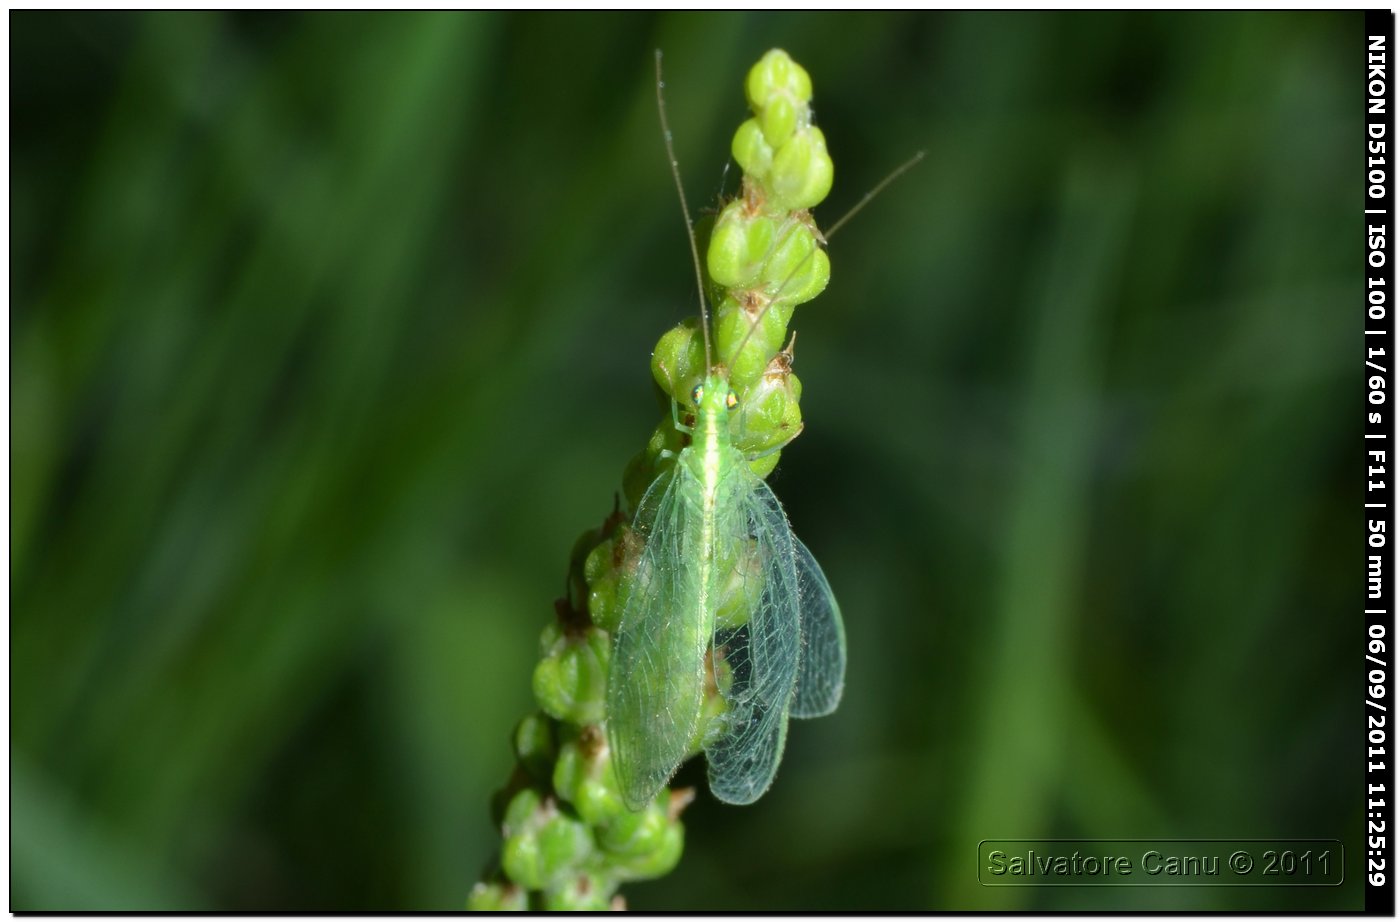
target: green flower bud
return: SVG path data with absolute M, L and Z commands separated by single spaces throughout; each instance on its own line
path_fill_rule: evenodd
M 583 572 L 583 566 L 589 554 L 610 535 L 615 523 L 611 517 L 605 522 L 603 527 L 590 529 L 579 536 L 571 550 L 567 599 L 568 605 L 575 610 L 585 609 L 587 602 L 587 587 Z
M 760 377 L 768 363 L 781 346 L 786 335 L 786 325 L 783 312 L 776 306 L 768 311 L 756 306 L 752 311 L 727 298 L 718 309 L 715 324 L 716 341 L 719 352 L 728 362 L 730 386 L 744 399 L 748 389 Z
M 502 825 L 504 834 L 508 836 L 520 833 L 530 826 L 543 804 L 540 793 L 532 788 L 525 788 L 517 793 L 509 802 Z
M 596 628 L 590 628 L 578 637 L 559 636 L 550 646 L 549 651 L 536 667 L 532 683 L 535 698 L 541 709 L 556 719 L 578 724 L 599 723 L 605 718 L 606 673 L 609 650 L 608 634 Z M 556 635 L 549 626 L 542 637 L 542 642 Z
M 797 211 L 813 208 L 825 198 L 832 186 L 834 167 L 827 151 L 824 136 L 816 126 L 808 126 L 796 132 L 782 147 L 776 150 L 767 185 L 775 207 L 787 211 Z
M 771 443 L 771 437 L 785 419 L 788 405 L 797 401 L 791 383 L 793 376 L 787 367 L 787 353 L 779 353 L 769 363 L 764 373 L 747 392 L 740 419 L 741 439 L 746 451 L 756 451 Z
M 777 466 L 779 462 L 781 452 L 776 451 L 771 454 L 764 455 L 749 461 L 749 467 L 752 473 L 761 478 L 766 478 Z
M 524 718 L 517 726 L 514 736 L 515 751 L 520 763 L 532 777 L 540 780 L 549 777 L 551 764 L 555 756 L 552 730 L 548 718 L 542 714 L 533 714 Z
M 774 154 L 774 149 L 765 138 L 763 129 L 757 118 L 751 118 L 742 124 L 735 134 L 731 146 L 732 155 L 744 172 L 761 180 L 765 178 L 770 170 Z
M 587 604 L 590 620 L 599 627 L 610 632 L 615 631 L 620 622 L 621 610 L 616 603 L 620 573 L 614 563 L 615 544 L 612 540 L 599 545 L 588 555 L 583 568 L 584 578 L 587 585 Z
M 582 873 L 546 890 L 543 900 L 543 908 L 547 911 L 606 911 L 610 909 L 610 900 L 616 884 L 610 884 L 605 877 L 596 874 Z
M 588 826 L 578 820 L 557 812 L 541 826 L 537 833 L 541 866 L 546 881 L 558 880 L 561 875 L 585 861 L 593 851 L 593 839 Z
M 812 98 L 812 84 L 809 74 L 782 49 L 772 49 L 751 68 L 747 76 L 745 87 L 749 104 L 756 112 L 770 105 L 775 96 L 783 95 L 796 104 L 807 104 Z
M 729 203 L 720 214 L 711 236 L 706 258 L 708 271 L 715 282 L 723 287 L 747 287 L 756 281 L 773 246 L 777 228 L 773 219 L 764 215 L 749 215 L 746 205 L 741 199 Z
M 537 704 L 547 713 L 561 720 L 571 713 L 572 701 L 562 675 L 560 661 L 556 655 L 540 661 L 537 665 L 532 676 L 532 689 Z
M 539 852 L 539 840 L 534 834 L 521 834 L 505 838 L 502 849 L 502 868 L 509 877 L 522 887 L 533 890 L 542 888 L 545 884 L 546 880 Z
M 508 877 L 517 884 L 528 889 L 539 889 L 544 881 L 536 832 L 552 809 L 546 805 L 537 791 L 527 788 L 517 793 L 508 806 L 502 828 L 504 840 L 502 848 L 502 867 Z
M 645 854 L 623 859 L 614 864 L 614 871 L 621 880 L 640 880 L 651 879 L 665 875 L 674 869 L 678 863 L 684 850 L 684 828 L 678 821 L 670 821 L 663 829 L 654 847 Z
M 651 366 L 654 379 L 661 388 L 670 398 L 682 403 L 688 402 L 694 386 L 701 381 L 707 372 L 703 340 L 696 318 L 688 318 L 662 336 L 653 352 Z
M 690 437 L 675 426 L 676 416 L 684 423 L 693 424 L 695 415 L 692 397 L 692 392 L 687 392 L 685 399 L 673 408 L 668 406 L 666 419 L 661 422 L 648 441 L 647 451 L 652 460 L 654 476 L 658 476 L 688 444 Z
M 787 383 L 789 397 L 784 407 L 782 419 L 779 425 L 779 429 L 784 431 L 787 438 L 792 438 L 801 430 L 802 422 L 800 403 L 802 388 L 800 378 L 794 373 L 789 373 Z
M 607 768 L 595 775 L 588 775 L 582 778 L 574 790 L 574 805 L 583 819 L 590 824 L 596 826 L 606 824 L 627 810 L 611 768 L 610 760 L 603 760 Z
M 790 369 L 791 353 L 784 351 L 776 356 L 759 382 L 750 390 L 745 407 L 747 412 L 743 420 L 744 435 L 736 440 L 736 445 L 746 453 L 762 455 L 750 463 L 750 469 L 758 476 L 765 477 L 777 464 L 780 447 L 786 445 L 802 431 L 802 419 L 800 405 L 801 381 Z
M 690 391 L 684 401 L 677 401 L 674 408 L 667 397 L 664 418 L 654 431 L 640 460 L 625 475 L 626 479 L 624 484 L 629 508 L 636 509 L 650 484 L 674 466 L 677 454 L 688 444 L 688 436 L 675 427 L 676 417 L 687 423 L 694 423 L 694 413 L 691 407 Z
M 552 782 L 554 790 L 561 800 L 572 803 L 574 789 L 586 771 L 585 761 L 575 740 L 561 746 L 553 771 Z
M 530 890 L 539 890 L 556 882 L 589 857 L 593 850 L 592 837 L 588 828 L 578 820 L 561 813 L 552 801 L 539 799 L 537 793 L 532 799 L 518 796 L 509 808 L 501 859 L 503 872 L 515 883 Z M 526 814 L 526 808 L 532 805 L 534 809 Z
M 493 883 L 477 883 L 470 893 L 466 907 L 468 911 L 498 912 L 503 911 L 525 911 L 528 907 L 528 895 L 525 890 L 511 883 Z
M 774 311 L 786 311 L 786 319 L 790 319 L 793 307 L 811 300 L 818 296 L 827 286 L 830 276 L 830 262 L 825 249 L 817 248 L 806 262 L 797 266 L 795 271 L 781 278 L 775 278 L 774 282 L 781 288 L 781 296 L 774 299 L 779 303 L 775 306 Z
M 651 852 L 659 845 L 668 821 L 665 806 L 669 798 L 669 791 L 663 789 L 656 799 L 644 809 L 637 812 L 625 811 L 598 831 L 598 845 L 611 855 L 638 856 Z
M 759 454 L 783 446 L 800 432 L 801 418 L 799 403 L 802 383 L 791 370 L 792 344 L 775 355 L 765 369 L 763 374 L 746 393 L 739 417 L 736 421 L 736 446 L 747 454 Z
M 740 449 L 751 456 L 763 455 L 756 460 L 766 460 L 769 452 L 777 453 L 797 436 L 801 431 L 801 416 L 800 407 L 795 403 L 789 403 L 783 408 L 781 417 L 769 428 L 761 430 L 752 430 L 746 438 L 737 444 Z
M 626 810 L 613 770 L 606 745 L 596 728 L 587 728 L 578 740 L 562 747 L 554 769 L 553 782 L 555 790 L 561 798 L 572 804 L 585 822 L 593 826 L 599 826 L 611 821 Z
M 772 98 L 768 105 L 763 108 L 760 115 L 763 136 L 766 142 L 774 148 L 779 148 L 784 145 L 791 139 L 799 124 L 799 119 L 807 116 L 807 107 L 803 104 L 800 113 L 798 106 L 790 99 L 780 94 Z
M 596 627 L 610 633 L 616 631 L 620 623 L 635 569 L 643 548 L 640 536 L 628 525 L 620 525 L 614 538 L 595 549 L 584 564 L 585 576 L 589 589 L 588 607 L 591 620 Z
M 818 245 L 813 228 L 803 220 L 794 220 L 784 229 L 778 244 L 764 268 L 761 277 L 764 292 L 777 301 L 773 311 L 787 311 L 784 324 L 790 320 L 792 308 L 817 296 L 825 287 L 829 279 L 829 261 L 824 250 Z

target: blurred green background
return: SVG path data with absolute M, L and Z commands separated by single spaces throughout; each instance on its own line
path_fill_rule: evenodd
M 929 157 L 832 242 L 832 286 L 796 316 L 807 428 L 770 481 L 842 600 L 851 654 L 845 703 L 833 718 L 795 725 L 775 788 L 752 808 L 728 808 L 704 795 L 688 814 L 687 855 L 670 878 L 625 889 L 634 908 L 1353 908 L 1361 904 L 1360 256 L 1361 14 L 362 15 L 11 13 L 11 908 L 457 909 L 497 844 L 487 799 L 510 771 L 509 730 L 531 708 L 530 675 L 574 537 L 608 513 L 624 464 L 657 422 L 647 358 L 658 335 L 693 308 L 693 276 L 653 108 L 652 48 L 666 50 L 668 104 L 692 204 L 716 200 L 749 64 L 779 45 L 809 69 L 838 180 L 818 219 L 827 224 L 918 148 Z M 1332 889 L 985 889 L 976 883 L 976 842 L 987 837 L 1340 837 L 1351 846 L 1346 885 Z

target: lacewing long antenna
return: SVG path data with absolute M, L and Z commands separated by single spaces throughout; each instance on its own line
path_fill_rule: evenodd
M 850 209 L 829 228 L 822 233 L 822 237 L 828 241 L 851 219 L 891 184 L 925 157 L 926 151 L 918 151 L 915 155 L 897 167 L 862 197 L 860 201 Z
M 705 295 L 704 281 L 695 234 L 692 224 L 677 160 L 675 155 L 672 136 L 667 117 L 663 91 L 662 51 L 658 48 L 655 53 L 656 85 L 657 102 L 665 147 L 683 214 L 697 281 L 697 292 L 700 308 L 701 327 L 703 335 L 707 370 L 712 366 L 712 353 L 708 328 L 709 323 Z
M 843 226 L 891 184 L 924 158 L 926 151 L 918 151 L 915 155 L 897 167 L 869 191 L 825 232 L 819 232 L 818 236 L 822 243 L 828 242 Z M 768 312 L 781 295 L 787 285 L 808 263 L 816 251 L 815 247 L 783 280 L 776 293 L 757 315 L 749 329 L 738 345 L 731 360 L 739 355 Z

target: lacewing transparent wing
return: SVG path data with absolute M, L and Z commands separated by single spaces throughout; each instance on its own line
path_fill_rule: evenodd
M 776 772 L 785 741 L 789 705 L 793 695 L 801 656 L 801 604 L 795 539 L 780 504 L 766 483 L 751 472 L 745 462 L 741 469 L 747 481 L 739 499 L 740 511 L 757 565 L 746 570 L 764 582 L 744 624 L 716 633 L 712 651 L 717 675 L 727 671 L 731 681 L 717 683 L 727 705 L 717 735 L 705 744 L 710 789 L 721 802 L 750 804 L 767 790 Z
M 838 605 L 824 574 L 810 552 L 802 542 L 794 538 L 801 610 L 801 634 L 803 647 L 791 707 L 792 716 L 800 718 L 814 718 L 828 715 L 836 710 L 843 691 L 846 660 L 846 647 L 844 629 Z
M 684 494 L 696 490 L 687 468 L 679 465 L 653 482 L 638 507 L 633 526 L 644 544 L 610 658 L 607 707 L 609 743 L 615 772 L 625 801 L 633 810 L 643 808 L 659 792 L 688 753 L 697 728 L 704 696 L 704 656 L 714 631 L 696 602 L 699 576 Z

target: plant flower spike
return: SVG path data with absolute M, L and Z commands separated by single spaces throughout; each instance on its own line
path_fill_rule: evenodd
M 623 472 L 626 513 L 619 509 L 579 539 L 571 557 L 567 596 L 556 602 L 557 619 L 544 630 L 532 687 L 540 711 L 523 719 L 514 735 L 517 769 L 492 806 L 504 839 L 499 860 L 467 900 L 470 909 L 622 909 L 621 883 L 663 876 L 677 865 L 684 845 L 679 815 L 695 793 L 666 786 L 684 760 L 704 752 L 712 794 L 728 804 L 751 804 L 770 787 L 781 759 L 789 718 L 819 717 L 836 710 L 843 688 L 846 652 L 840 611 L 826 578 L 808 549 L 793 535 L 781 506 L 764 479 L 802 427 L 789 323 L 797 306 L 819 295 L 829 281 L 829 262 L 810 210 L 827 196 L 834 173 L 822 133 L 811 121 L 811 79 L 784 51 L 772 49 L 749 72 L 745 90 L 753 115 L 735 133 L 731 151 L 743 170 L 742 190 L 701 232 L 708 240 L 703 274 L 667 126 L 657 53 L 657 95 L 665 144 L 682 205 L 701 293 L 699 312 L 662 336 L 652 356 L 652 371 L 668 409 L 646 446 Z
M 833 712 L 840 698 L 846 656 L 840 614 L 824 575 L 806 548 L 793 536 L 779 502 L 762 478 L 801 428 L 790 350 L 780 351 L 795 306 L 816 296 L 826 285 L 830 269 L 807 210 L 826 196 L 833 171 L 820 130 L 810 124 L 810 78 L 783 52 L 774 50 L 750 72 L 747 92 L 755 115 L 739 129 L 732 148 L 745 172 L 743 194 L 724 208 L 711 230 L 707 258 L 710 279 L 720 291 L 712 335 L 696 258 L 700 297 L 698 324 L 682 324 L 661 340 L 652 362 L 656 380 L 671 401 L 671 419 L 663 421 L 643 462 L 655 476 L 638 504 L 631 530 L 641 554 L 624 562 L 630 583 L 620 609 L 608 679 L 607 736 L 615 775 L 627 807 L 641 810 L 656 797 L 685 758 L 702 749 L 707 757 L 711 792 L 725 803 L 750 804 L 767 790 L 779 765 L 789 716 L 814 717 Z M 676 167 L 662 107 L 668 154 Z

